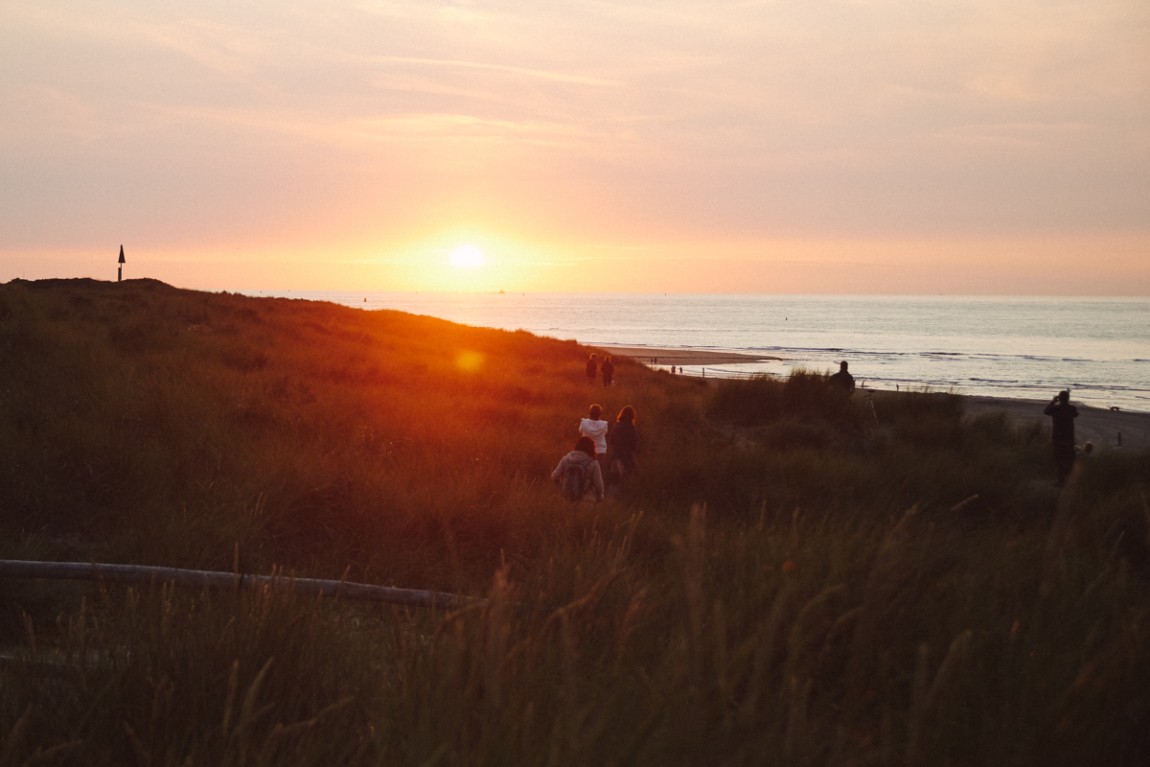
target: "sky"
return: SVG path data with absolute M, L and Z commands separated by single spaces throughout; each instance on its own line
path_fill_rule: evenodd
M 165 1 L 0 0 L 0 280 L 81 277 L 116 280 L 118 248 L 125 247 L 124 279 L 152 277 L 180 287 L 209 290 L 417 290 L 941 294 L 1150 295 L 1150 4 L 1144 0 L 495 0 Z

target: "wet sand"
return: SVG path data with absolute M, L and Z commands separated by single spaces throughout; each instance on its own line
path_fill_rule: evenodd
M 1080 411 L 1076 423 L 1076 439 L 1079 444 L 1090 441 L 1099 449 L 1123 448 L 1137 450 L 1150 448 L 1150 413 L 1115 411 L 1081 405 L 1072 401 Z M 714 365 L 779 359 L 775 357 L 732 352 L 616 346 L 599 346 L 604 353 L 631 358 L 643 363 L 649 363 L 657 359 L 660 365 Z M 1042 413 L 1049 400 L 1037 401 L 976 396 L 964 396 L 965 414 L 970 418 L 992 412 L 1004 413 L 1009 422 L 1019 428 L 1029 428 L 1037 425 L 1048 431 L 1050 426 L 1050 418 Z M 868 390 L 860 389 L 856 396 L 864 395 Z M 881 396 L 887 392 L 875 390 L 875 394 Z
M 621 357 L 627 357 L 649 365 L 654 359 L 661 365 L 711 365 L 776 360 L 781 358 L 772 356 L 722 351 L 683 349 L 672 349 L 645 347 L 609 346 L 594 347 L 605 353 Z

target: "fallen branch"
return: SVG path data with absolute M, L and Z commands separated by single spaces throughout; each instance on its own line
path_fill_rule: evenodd
M 451 593 L 397 588 L 341 581 L 273 575 L 261 575 L 147 566 L 94 563 L 0 560 L 0 577 L 47 579 L 84 580 L 127 583 L 169 582 L 179 585 L 238 590 L 264 588 L 289 590 L 300 595 L 344 598 L 440 609 L 457 609 L 483 600 Z

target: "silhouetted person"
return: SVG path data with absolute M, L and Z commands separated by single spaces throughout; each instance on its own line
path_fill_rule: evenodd
M 589 383 L 594 383 L 597 377 L 598 369 L 598 361 L 597 354 L 591 353 L 586 363 L 586 373 Z
M 1074 419 L 1078 417 L 1078 409 L 1069 403 L 1069 391 L 1063 390 L 1057 394 L 1044 410 L 1044 414 L 1052 417 L 1052 443 L 1059 485 L 1063 483 L 1073 467 L 1075 459 L 1075 428 Z
M 848 362 L 843 360 L 840 364 L 840 370 L 829 377 L 828 382 L 832 389 L 840 391 L 846 395 L 852 394 L 855 389 L 855 381 L 852 375 L 848 371 Z
M 610 387 L 613 382 L 613 375 L 615 368 L 612 358 L 608 354 L 604 359 L 600 367 L 602 379 L 604 387 Z
M 608 434 L 608 461 L 609 469 L 608 476 L 611 481 L 618 483 L 626 476 L 633 472 L 636 466 L 635 455 L 638 449 L 638 438 L 635 409 L 628 404 L 619 411 L 614 426 Z

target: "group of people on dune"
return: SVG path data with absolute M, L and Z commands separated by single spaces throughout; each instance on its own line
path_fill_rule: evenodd
M 591 404 L 588 415 L 579 422 L 579 436 L 572 450 L 564 456 L 551 474 L 552 480 L 559 484 L 563 495 L 569 500 L 602 500 L 608 484 L 618 484 L 635 469 L 635 454 L 639 445 L 634 408 L 629 405 L 623 407 L 617 415 L 613 426 L 603 418 L 600 404 Z M 1079 449 L 1075 444 L 1074 420 L 1079 412 L 1069 401 L 1069 390 L 1058 392 L 1043 413 L 1052 418 L 1052 433 L 1058 485 L 1064 483 L 1075 463 Z M 593 385 L 600 376 L 604 387 L 611 387 L 613 383 L 614 365 L 609 355 L 599 362 L 597 354 L 592 353 L 586 363 L 586 376 Z M 842 361 L 838 372 L 828 378 L 830 386 L 848 396 L 854 392 L 855 382 L 846 361 Z M 1094 446 L 1088 442 L 1081 449 L 1085 458 L 1091 454 Z
M 613 423 L 603 419 L 603 410 L 601 404 L 591 404 L 588 410 L 588 415 L 580 420 L 578 427 L 579 436 L 570 452 L 563 456 L 551 474 L 552 480 L 558 484 L 563 498 L 573 502 L 587 500 L 598 502 L 604 498 L 609 485 L 618 485 L 635 470 L 638 439 L 635 408 L 630 405 L 623 406 L 617 414 Z M 601 372 L 604 387 L 610 387 L 613 382 L 614 365 L 608 355 L 600 365 L 596 354 L 591 354 L 586 364 L 587 378 L 593 384 Z
M 581 419 L 578 426 L 579 436 L 570 452 L 563 456 L 551 475 L 552 480 L 559 484 L 562 496 L 571 501 L 591 500 L 598 502 L 604 498 L 608 485 L 618 485 L 636 469 L 635 455 L 638 449 L 638 437 L 635 408 L 629 405 L 621 408 L 612 424 L 602 418 L 602 406 L 593 403 L 589 408 L 588 416 Z
M 586 375 L 590 383 L 595 383 L 597 376 L 601 375 L 603 385 L 606 389 L 612 386 L 615 366 L 610 355 L 606 355 L 600 364 L 597 353 L 591 353 L 586 363 Z
M 638 437 L 635 408 L 630 405 L 622 407 L 612 424 L 602 418 L 602 405 L 592 404 L 589 408 L 588 415 L 579 421 L 579 436 L 572 450 L 563 456 L 551 474 L 551 479 L 559 485 L 562 496 L 571 501 L 591 500 L 596 502 L 603 499 L 609 485 L 620 485 L 625 477 L 635 470 L 635 455 L 638 449 Z M 600 362 L 597 354 L 592 353 L 587 360 L 585 368 L 588 383 L 595 384 L 600 375 L 604 387 L 612 387 L 615 367 L 609 355 Z M 839 372 L 830 378 L 831 386 L 849 395 L 855 388 L 855 381 L 848 371 L 848 364 L 843 360 Z

